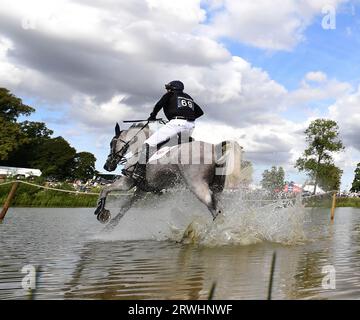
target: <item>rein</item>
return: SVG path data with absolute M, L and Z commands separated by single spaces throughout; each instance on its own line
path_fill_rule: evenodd
M 149 121 L 147 121 L 130 140 L 126 141 L 122 139 L 118 138 L 116 139 L 118 139 L 125 144 L 124 145 L 120 150 L 116 152 L 112 155 L 112 159 L 116 161 L 117 163 L 124 164 L 128 161 L 124 155 L 120 154 L 121 153 L 125 153 L 128 148 L 130 144 L 135 138 L 149 123 Z M 123 151 L 125 148 L 125 152 Z

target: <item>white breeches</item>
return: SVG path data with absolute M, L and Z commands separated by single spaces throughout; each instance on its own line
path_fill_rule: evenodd
M 170 139 L 176 137 L 178 133 L 184 133 L 184 134 L 189 136 L 191 135 L 193 131 L 195 126 L 195 122 L 193 122 L 181 119 L 174 119 L 170 121 L 165 125 L 158 130 L 145 141 L 145 143 L 149 144 L 150 147 L 154 147 L 170 138 Z

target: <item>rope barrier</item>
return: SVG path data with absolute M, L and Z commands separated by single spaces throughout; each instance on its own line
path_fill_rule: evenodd
M 72 190 L 67 190 L 55 188 L 39 185 L 32 183 L 20 180 L 16 180 L 14 181 L 10 181 L 2 183 L 0 183 L 0 187 L 1 186 L 9 184 L 12 184 L 16 182 L 35 187 L 43 189 L 48 190 L 66 193 L 74 194 L 79 195 L 79 194 L 84 195 L 94 195 L 99 196 L 100 193 L 87 192 L 83 192 Z M 121 194 L 117 193 L 119 194 L 111 194 L 114 195 L 131 195 L 129 194 Z
M 72 190 L 67 190 L 50 187 L 39 185 L 25 181 L 20 180 L 16 180 L 14 181 L 10 181 L 2 183 L 0 183 L 0 186 L 11 184 L 15 183 L 13 182 L 18 182 L 27 185 L 43 189 L 48 190 L 79 195 L 79 194 L 86 195 L 94 195 L 99 196 L 100 193 L 88 192 L 83 192 Z M 296 195 L 295 197 L 284 198 L 270 199 L 258 199 L 254 200 L 248 199 L 243 199 L 242 202 L 260 202 L 265 203 L 263 202 L 275 203 L 292 201 L 297 199 Z M 302 200 L 305 200 L 318 197 L 322 197 L 328 194 L 332 194 L 336 192 L 338 192 L 334 190 L 321 194 L 306 196 L 301 197 Z M 120 195 L 130 195 L 133 193 L 112 193 L 111 195 L 113 196 Z M 166 191 L 167 193 L 171 193 L 171 191 Z M 182 190 L 186 190 L 188 189 L 184 189 Z

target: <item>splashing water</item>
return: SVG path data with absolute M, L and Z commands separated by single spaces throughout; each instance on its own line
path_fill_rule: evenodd
M 213 222 L 209 211 L 188 190 L 177 190 L 158 196 L 149 194 L 135 205 L 123 218 L 117 227 L 110 232 L 102 232 L 95 237 L 101 240 L 155 240 L 162 241 L 166 240 L 210 246 L 235 245 L 247 245 L 265 241 L 291 245 L 300 244 L 305 241 L 304 224 L 307 218 L 306 212 L 300 198 L 284 199 L 273 199 L 261 200 L 258 194 L 249 195 L 241 191 L 231 192 L 225 192 L 220 199 L 224 214 L 220 216 Z M 115 208 L 111 210 L 114 216 L 116 209 L 120 204 L 118 200 L 112 203 Z

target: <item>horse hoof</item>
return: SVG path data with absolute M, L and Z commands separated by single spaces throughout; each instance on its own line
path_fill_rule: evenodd
M 105 198 L 101 198 L 98 202 L 97 207 L 94 213 L 94 214 L 98 216 L 104 209 L 105 205 Z
M 218 211 L 217 211 L 215 215 L 213 217 L 213 221 L 215 221 L 218 217 L 218 216 L 222 214 L 222 211 L 220 210 Z
M 105 209 L 101 211 L 97 216 L 97 220 L 103 224 L 105 224 L 110 220 L 111 216 L 110 211 Z

